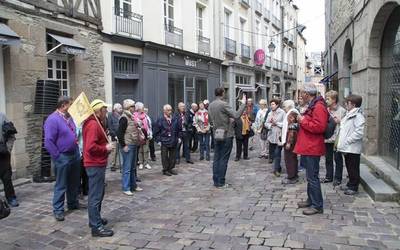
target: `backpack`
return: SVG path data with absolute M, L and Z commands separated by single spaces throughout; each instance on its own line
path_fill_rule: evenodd
M 10 213 L 10 208 L 8 204 L 4 199 L 0 198 L 0 219 L 2 219 L 8 217 Z
M 331 138 L 334 134 L 336 126 L 336 123 L 333 117 L 329 114 L 328 122 L 327 127 L 324 133 L 324 138 L 327 139 Z

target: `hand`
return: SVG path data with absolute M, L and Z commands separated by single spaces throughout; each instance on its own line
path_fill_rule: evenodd
M 287 143 L 285 146 L 286 151 L 287 150 L 290 150 L 291 145 Z
M 246 94 L 243 94 L 242 98 L 240 102 L 243 104 L 246 104 Z
M 115 150 L 115 145 L 112 143 L 108 143 L 106 146 L 107 151 L 109 152 L 113 150 L 114 148 Z
M 178 139 L 178 143 L 179 145 L 182 141 L 179 137 Z
M 299 114 L 298 118 L 297 118 L 299 123 L 303 121 L 302 120 L 304 119 L 304 116 L 300 115 Z
M 126 154 L 129 150 L 129 148 L 126 144 L 123 149 L 123 150 Z
M 341 121 L 340 117 L 334 116 L 333 118 L 336 124 L 339 124 Z

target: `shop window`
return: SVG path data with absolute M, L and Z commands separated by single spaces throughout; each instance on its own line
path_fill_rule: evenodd
M 250 76 L 240 75 L 236 75 L 235 80 L 236 84 L 243 85 L 249 85 L 250 83 Z

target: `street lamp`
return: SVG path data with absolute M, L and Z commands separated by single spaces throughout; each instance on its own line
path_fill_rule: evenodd
M 276 47 L 274 43 L 273 44 L 272 40 L 268 46 L 268 49 L 270 53 L 274 53 Z

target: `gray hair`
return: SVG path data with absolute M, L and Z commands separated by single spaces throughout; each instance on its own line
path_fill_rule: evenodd
M 168 104 L 165 104 L 163 107 L 163 111 L 166 111 L 168 109 L 172 109 L 172 106 Z
M 141 102 L 137 102 L 135 105 L 135 110 L 145 109 L 144 108 L 144 104 Z
M 292 100 L 285 100 L 282 105 L 284 109 L 291 109 L 295 108 L 295 102 Z
M 305 92 L 311 95 L 317 95 L 318 90 L 317 89 L 316 85 L 313 83 L 304 83 L 303 88 L 304 92 Z
M 113 107 L 113 110 L 122 109 L 122 105 L 119 103 L 115 103 Z
M 125 99 L 123 102 L 123 107 L 126 111 L 127 110 L 131 107 L 135 105 L 135 102 L 131 99 Z

